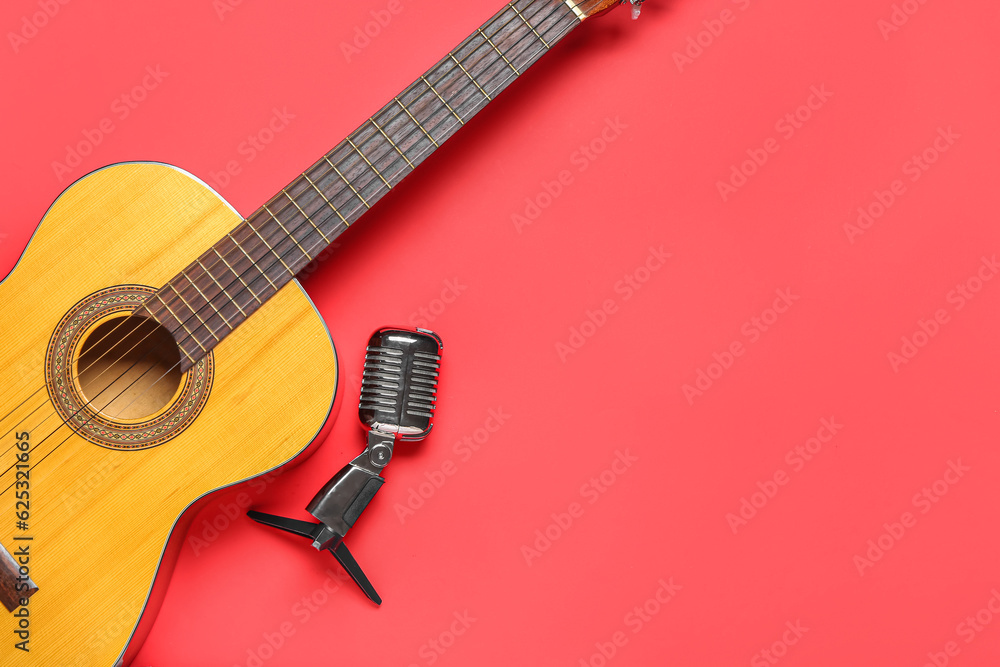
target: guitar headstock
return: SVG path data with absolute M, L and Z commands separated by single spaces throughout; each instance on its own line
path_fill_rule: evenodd
M 640 13 L 642 4 L 645 0 L 565 0 L 578 16 L 582 20 L 603 14 L 619 4 L 630 5 L 632 12 L 632 18 L 637 19 Z

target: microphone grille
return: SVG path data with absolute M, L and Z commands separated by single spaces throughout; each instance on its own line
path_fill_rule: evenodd
M 420 417 L 432 418 L 436 403 L 437 381 L 440 369 L 440 356 L 420 351 L 415 351 L 410 370 L 410 390 L 405 407 L 408 414 Z
M 399 434 L 402 439 L 420 439 L 430 431 L 437 399 L 437 383 L 440 370 L 441 342 L 437 335 L 425 330 L 380 329 L 372 337 L 367 345 L 359 407 L 360 420 L 368 427 Z

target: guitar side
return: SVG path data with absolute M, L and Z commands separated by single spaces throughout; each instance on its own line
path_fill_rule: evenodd
M 176 168 L 156 163 L 129 163 L 107 167 L 77 181 L 51 206 L 15 270 L 0 285 L 0 505 L 0 543 L 12 553 L 27 545 L 30 576 L 39 589 L 28 601 L 29 652 L 15 648 L 20 620 L 0 608 L 0 625 L 6 638 L 0 646 L 0 664 L 112 667 L 126 650 L 133 655 L 153 620 L 187 524 L 207 494 L 266 472 L 310 453 L 332 412 L 337 380 L 337 358 L 325 324 L 297 282 L 283 289 L 213 350 L 211 389 L 196 418 L 169 440 L 140 450 L 104 447 L 70 431 L 56 414 L 46 387 L 46 355 L 54 331 L 68 311 L 88 296 L 115 285 L 162 286 L 242 220 L 207 186 Z M 16 525 L 17 434 L 30 432 L 28 529 Z

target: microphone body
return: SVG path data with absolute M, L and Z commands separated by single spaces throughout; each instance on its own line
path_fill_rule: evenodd
M 359 418 L 368 431 L 368 441 L 365 451 L 339 471 L 306 506 L 307 511 L 332 530 L 318 537 L 313 545 L 318 549 L 328 548 L 333 541 L 344 536 L 384 482 L 381 472 L 391 458 L 396 438 L 405 441 L 415 441 L 425 438 L 432 428 L 442 347 L 440 337 L 427 330 L 410 331 L 384 327 L 373 334 L 367 346 L 359 405 Z

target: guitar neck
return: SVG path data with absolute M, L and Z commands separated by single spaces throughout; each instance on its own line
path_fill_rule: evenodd
M 192 366 L 288 282 L 432 153 L 586 17 L 570 0 L 517 0 L 509 4 L 321 158 L 151 297 L 137 314 L 151 316 L 173 333 L 182 351 L 182 372 Z

